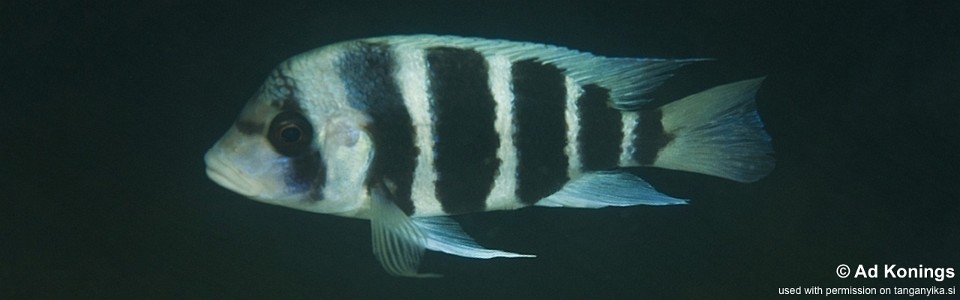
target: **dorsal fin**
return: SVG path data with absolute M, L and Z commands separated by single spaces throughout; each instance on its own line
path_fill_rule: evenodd
M 517 42 L 502 40 L 430 35 L 410 35 L 406 36 L 388 36 L 363 40 L 369 42 L 382 42 L 399 47 L 413 47 L 426 48 L 443 46 L 473 49 L 487 56 L 503 56 L 514 62 L 528 60 L 554 65 L 564 70 L 565 74 L 582 85 L 594 84 L 610 90 L 612 107 L 622 110 L 637 110 L 652 99 L 644 97 L 672 75 L 672 71 L 687 64 L 708 59 L 654 59 L 632 58 L 608 58 L 557 46 L 525 42 Z

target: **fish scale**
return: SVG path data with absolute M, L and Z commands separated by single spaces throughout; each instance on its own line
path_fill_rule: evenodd
M 255 200 L 312 212 L 371 220 L 373 253 L 389 273 L 400 276 L 432 277 L 417 270 L 425 249 L 474 258 L 533 257 L 529 255 L 485 248 L 473 241 L 448 215 L 514 209 L 530 206 L 589 208 L 616 206 L 687 204 L 685 200 L 662 194 L 627 168 L 646 166 L 701 173 L 741 182 L 758 181 L 773 170 L 772 146 L 756 111 L 755 96 L 763 78 L 745 80 L 708 89 L 655 108 L 639 109 L 652 100 L 647 96 L 671 75 L 672 70 L 703 59 L 673 59 L 608 58 L 559 47 L 532 43 L 447 36 L 417 35 L 369 38 L 333 44 L 291 58 L 280 65 L 243 109 L 233 127 L 205 154 L 208 176 L 220 185 Z

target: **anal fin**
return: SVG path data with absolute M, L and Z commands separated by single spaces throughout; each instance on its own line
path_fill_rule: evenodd
M 657 205 L 671 205 L 686 204 L 687 200 L 670 197 L 657 191 L 648 183 L 637 176 L 621 170 L 592 172 L 587 174 L 582 177 L 568 183 L 559 191 L 537 202 L 536 206 L 557 207 L 588 208 L 596 208 L 612 206 Z

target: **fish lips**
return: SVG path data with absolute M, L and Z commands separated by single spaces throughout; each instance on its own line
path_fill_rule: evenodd
M 206 173 L 209 178 L 216 183 L 234 192 L 250 198 L 255 198 L 261 194 L 262 188 L 236 168 L 230 165 L 229 162 L 225 161 L 220 153 L 212 149 L 205 154 Z

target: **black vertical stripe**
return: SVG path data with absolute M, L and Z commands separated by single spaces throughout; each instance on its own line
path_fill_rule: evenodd
M 415 133 L 409 113 L 406 108 L 399 88 L 394 77 L 396 63 L 388 45 L 374 43 L 359 43 L 356 48 L 346 51 L 338 63 L 338 71 L 345 84 L 350 104 L 354 108 L 365 112 L 373 119 L 369 129 L 374 144 L 375 156 L 367 176 L 367 186 L 387 187 L 393 201 L 408 215 L 413 214 L 414 208 L 411 196 L 411 191 L 418 152 L 414 139 Z
M 289 161 L 291 173 L 285 179 L 288 188 L 292 188 L 299 191 L 309 190 L 312 200 L 322 200 L 322 194 L 326 181 L 326 171 L 323 160 L 319 150 L 312 150 L 302 155 L 295 157 L 291 157 Z
M 623 139 L 623 126 L 620 112 L 608 106 L 609 98 L 609 90 L 592 84 L 583 87 L 584 92 L 580 96 L 577 101 L 580 131 L 577 138 L 581 164 L 584 171 L 592 171 L 610 169 L 618 166 L 621 149 L 621 143 Z
M 518 154 L 518 196 L 524 203 L 533 203 L 559 190 L 568 179 L 568 159 L 564 151 L 566 144 L 566 132 L 567 128 L 565 118 L 566 93 L 565 78 L 561 70 L 554 66 L 529 60 L 514 63 L 511 70 L 515 97 L 514 118 L 515 127 L 514 140 Z
M 499 138 L 494 126 L 496 102 L 491 93 L 488 83 L 488 66 L 483 56 L 473 50 L 442 47 L 428 49 L 426 54 L 429 70 L 432 115 L 434 116 L 435 166 L 437 171 L 436 194 L 445 212 L 452 214 L 481 211 L 485 209 L 485 201 L 491 190 L 500 162 L 496 152 L 500 145 Z
M 634 139 L 633 144 L 636 150 L 633 154 L 634 160 L 641 165 L 652 165 L 655 161 L 659 152 L 668 144 L 673 140 L 673 135 L 665 132 L 662 123 L 662 113 L 659 108 L 655 110 L 645 111 L 639 112 L 639 116 L 636 127 L 634 129 Z
M 312 136 L 313 126 L 304 116 L 309 113 L 300 106 L 302 99 L 298 98 L 300 93 L 297 81 L 285 74 L 290 66 L 284 65 L 274 70 L 265 83 L 254 97 L 268 97 L 275 98 L 270 102 L 271 106 L 282 111 L 267 124 L 251 121 L 237 120 L 236 127 L 241 133 L 249 135 L 264 135 L 277 153 L 287 158 L 286 171 L 284 179 L 286 187 L 290 192 L 308 192 L 311 200 L 319 201 L 323 199 L 322 194 L 326 178 L 326 171 L 323 158 L 319 150 L 313 146 Z M 279 137 L 276 133 L 279 124 L 293 124 L 296 123 L 306 138 L 301 139 L 294 144 L 279 143 L 274 138 Z
M 324 163 L 319 150 L 313 145 L 313 127 L 304 115 L 304 111 L 299 110 L 289 110 L 282 112 L 273 118 L 265 138 L 270 142 L 275 152 L 287 158 L 287 172 L 285 180 L 287 189 L 297 192 L 311 191 L 311 196 L 320 196 L 326 179 Z M 296 141 L 291 142 L 283 137 L 283 128 L 297 128 L 298 137 Z M 311 197 L 311 199 L 322 200 L 322 197 Z

